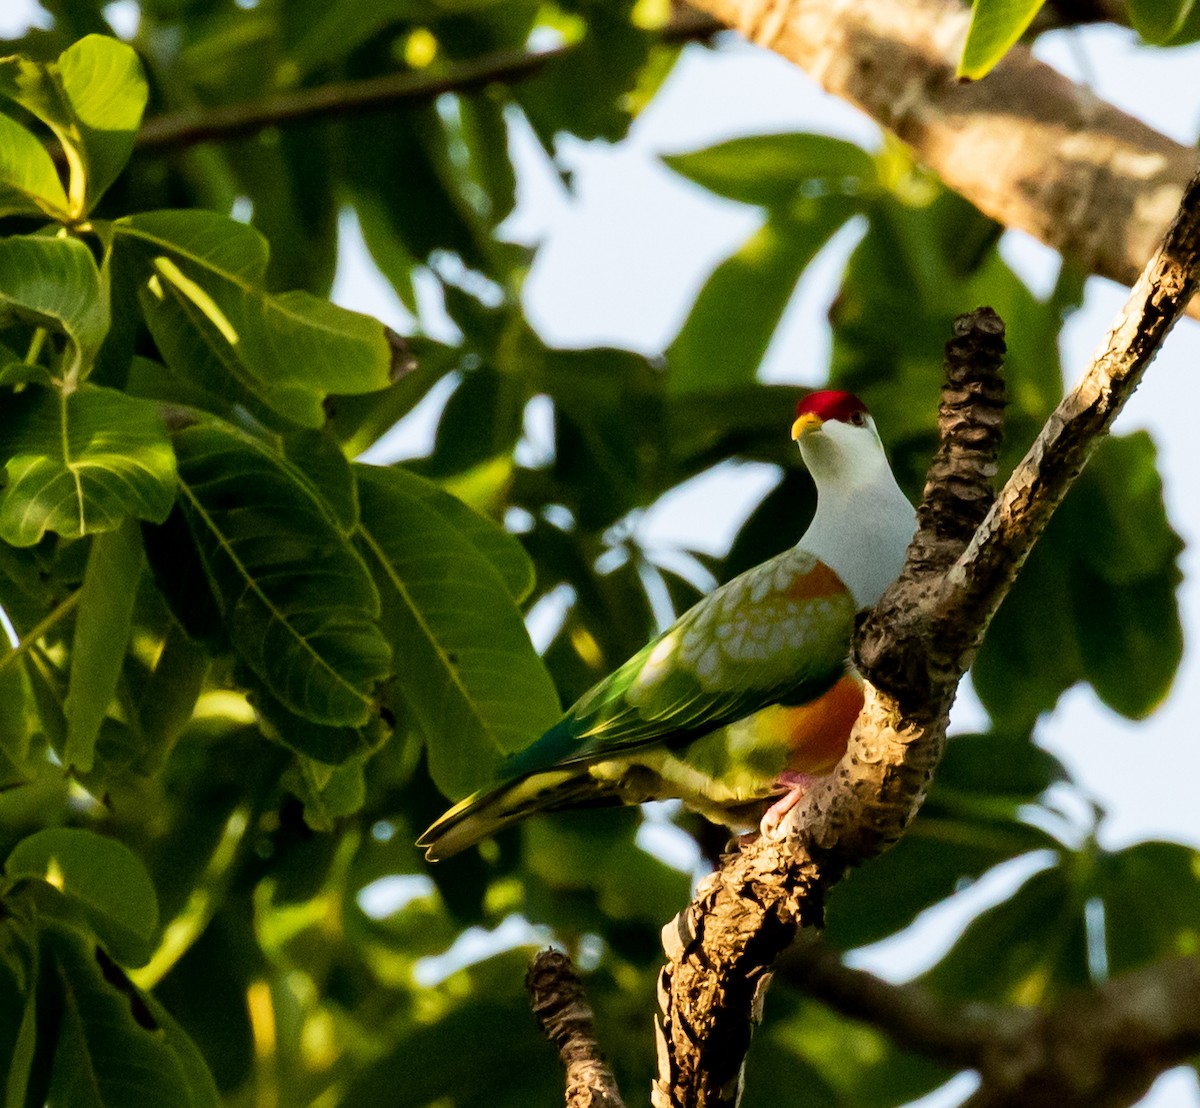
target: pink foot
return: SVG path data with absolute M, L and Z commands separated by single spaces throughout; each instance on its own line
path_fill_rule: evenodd
M 760 832 L 769 839 L 778 837 L 786 816 L 797 806 L 811 787 L 819 778 L 811 775 L 785 770 L 777 779 L 777 785 L 785 787 L 789 790 L 769 807 L 760 822 Z

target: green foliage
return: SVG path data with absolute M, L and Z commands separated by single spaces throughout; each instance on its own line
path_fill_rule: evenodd
M 984 77 L 996 64 L 1025 31 L 1046 0 L 974 0 L 970 26 L 958 68 L 958 76 L 973 79 Z
M 1081 276 L 1065 268 L 1050 296 L 1037 298 L 997 253 L 1000 229 L 917 170 L 895 144 L 875 152 L 812 133 L 743 137 L 664 160 L 700 188 L 762 210 L 762 226 L 710 275 L 662 361 L 617 349 L 552 350 L 524 318 L 520 289 L 533 255 L 500 234 L 527 183 L 509 142 L 531 130 L 562 180 L 573 141 L 620 141 L 678 53 L 645 29 L 654 5 L 566 0 L 562 4 L 342 0 L 250 6 L 145 0 L 132 48 L 109 34 L 102 4 L 72 0 L 0 62 L 0 596 L 18 639 L 0 658 L 0 1069 L 5 1105 L 533 1104 L 561 1096 L 561 1073 L 529 1019 L 521 981 L 530 943 L 552 937 L 584 963 L 602 1037 L 631 1102 L 649 1079 L 660 928 L 686 901 L 692 877 L 647 848 L 659 835 L 712 850 L 712 832 L 686 813 L 654 827 L 632 809 L 546 816 L 431 870 L 412 842 L 452 799 L 472 789 L 700 594 L 701 567 L 722 580 L 796 541 L 813 510 L 813 490 L 787 437 L 797 390 L 758 381 L 759 366 L 808 264 L 843 226 L 859 234 L 832 309 L 832 382 L 859 391 L 875 412 L 903 483 L 916 496 L 933 446 L 942 347 L 956 313 L 991 302 L 1010 328 L 1007 470 L 1062 395 L 1056 337 L 1081 295 Z M 1041 541 L 984 643 L 974 675 L 993 729 L 952 739 L 926 805 L 901 844 L 836 887 L 829 902 L 829 937 L 849 949 L 886 939 L 999 866 L 1038 870 L 981 916 L 924 977 L 942 996 L 1044 1002 L 1073 985 L 1195 948 L 1196 854 L 1171 842 L 1101 850 L 1087 799 L 1032 737 L 1038 716 L 1079 680 L 1127 717 L 1150 713 L 1167 692 L 1183 647 L 1175 598 L 1180 543 L 1165 514 L 1153 442 L 1143 433 L 1107 440 Z M 933 1090 L 948 1074 L 777 984 L 749 1063 L 746 1104 L 764 1104 L 785 1086 L 805 1105 L 889 1104 Z M 142 113 L 217 108 L 350 80 L 429 76 L 551 34 L 571 47 L 528 79 L 166 151 L 135 146 Z M 645 548 L 636 521 L 646 508 L 729 459 L 775 465 L 781 477 L 718 559 Z M 427 325 L 431 298 L 451 317 L 445 340 L 388 335 L 376 320 L 328 303 L 343 204 L 402 301 Z M 978 2 L 968 50 L 981 73 L 1018 37 L 1039 5 Z M 438 422 L 429 454 L 384 467 L 353 462 L 425 401 Z M 1130 11 L 1147 41 L 1200 35 L 1195 5 L 1145 2 Z M 539 658 L 523 620 L 537 604 L 561 620 Z

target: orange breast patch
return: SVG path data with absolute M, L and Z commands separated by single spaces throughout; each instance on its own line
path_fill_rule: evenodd
M 790 752 L 787 769 L 817 777 L 830 772 L 845 753 L 850 733 L 864 701 L 861 683 L 856 676 L 846 675 L 820 697 L 810 703 L 786 709 L 783 722 Z
M 796 578 L 788 588 L 786 594 L 791 600 L 807 600 L 842 594 L 848 590 L 834 571 L 818 560 L 811 570 Z

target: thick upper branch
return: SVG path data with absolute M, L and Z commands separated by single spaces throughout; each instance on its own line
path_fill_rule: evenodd
M 827 91 L 854 104 L 906 142 L 951 187 L 1005 226 L 1026 231 L 1092 272 L 1131 285 L 1177 207 L 1182 190 L 1198 165 L 1197 153 L 1142 124 L 1032 57 L 1027 49 L 1019 45 L 982 81 L 961 84 L 954 75 L 970 16 L 970 7 L 955 0 L 693 0 L 695 5 L 800 66 Z

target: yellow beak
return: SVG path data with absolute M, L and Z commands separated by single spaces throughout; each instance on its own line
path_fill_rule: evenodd
M 824 424 L 820 416 L 813 412 L 807 412 L 796 419 L 792 426 L 791 433 L 792 440 L 799 440 L 803 435 L 819 428 Z

